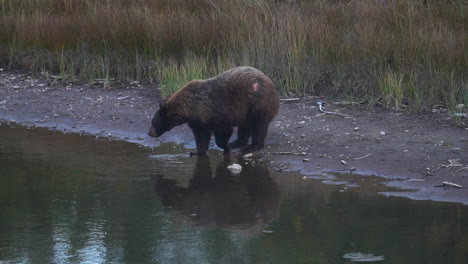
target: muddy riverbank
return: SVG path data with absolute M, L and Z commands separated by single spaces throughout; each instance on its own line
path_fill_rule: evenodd
M 333 182 L 339 181 L 342 174 L 372 175 L 384 177 L 389 185 L 414 190 L 390 194 L 419 199 L 457 202 L 468 204 L 468 128 L 452 126 L 448 114 L 443 112 L 416 115 L 379 109 L 368 110 L 358 104 L 310 97 L 291 102 L 283 102 L 278 116 L 271 125 L 267 142 L 268 147 L 255 155 L 270 162 L 272 169 L 286 171 L 298 171 L 308 178 L 321 178 Z M 65 82 L 51 83 L 45 79 L 31 77 L 28 73 L 0 71 L 0 125 L 19 125 L 31 127 L 44 127 L 69 133 L 81 133 L 127 141 L 154 148 L 164 142 L 175 142 L 189 148 L 194 148 L 193 136 L 186 126 L 178 127 L 157 140 L 146 135 L 152 116 L 157 109 L 160 98 L 158 90 L 154 87 L 137 83 L 112 83 L 108 90 L 99 85 L 79 85 Z M 327 102 L 326 110 L 340 113 L 341 115 L 324 114 L 318 111 L 317 100 Z M 221 155 L 220 151 L 213 145 L 208 155 Z M 461 188 L 443 183 L 448 182 L 463 186 Z

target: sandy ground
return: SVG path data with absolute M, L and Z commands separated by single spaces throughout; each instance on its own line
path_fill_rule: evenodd
M 279 114 L 270 127 L 266 150 L 254 154 L 268 161 L 273 169 L 281 171 L 299 171 L 306 178 L 321 178 L 336 181 L 345 174 L 374 175 L 384 177 L 388 185 L 413 190 L 386 194 L 403 196 L 418 199 L 457 202 L 468 204 L 468 127 L 453 127 L 447 113 L 443 111 L 421 115 L 377 109 L 367 110 L 362 106 L 343 101 L 333 101 L 311 97 L 291 102 L 282 102 Z M 137 83 L 112 83 L 108 90 L 99 85 L 52 84 L 43 78 L 33 78 L 29 74 L 20 72 L 0 71 L 0 121 L 2 125 L 22 125 L 30 127 L 43 127 L 73 133 L 81 133 L 133 142 L 150 147 L 154 147 L 166 142 L 176 142 L 190 148 L 195 148 L 192 133 L 185 125 L 174 129 L 157 140 L 146 135 L 152 116 L 157 109 L 160 96 L 157 88 Z M 320 100 L 326 102 L 325 110 L 340 113 L 344 115 L 322 114 L 315 103 Z M 209 155 L 220 155 L 220 151 L 213 145 Z M 460 188 L 442 183 L 450 182 L 463 186 Z

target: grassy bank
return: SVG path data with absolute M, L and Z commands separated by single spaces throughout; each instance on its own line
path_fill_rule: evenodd
M 402 108 L 407 107 L 417 111 L 439 102 L 451 108 L 460 103 L 468 103 L 467 5 L 464 0 L 441 1 L 396 0 L 384 1 L 335 1 L 317 0 L 301 1 L 243 0 L 0 0 L 0 63 L 5 67 L 30 69 L 34 72 L 46 71 L 72 79 L 84 80 L 107 79 L 149 80 L 160 85 L 164 95 L 168 95 L 188 80 L 195 78 L 205 78 L 236 65 L 251 65 L 259 68 L 272 78 L 282 94 L 315 94 L 363 98 L 372 104 L 377 102 L 390 107 Z

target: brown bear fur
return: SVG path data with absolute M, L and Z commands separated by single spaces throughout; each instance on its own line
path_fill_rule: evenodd
M 278 112 L 279 106 L 279 99 L 273 82 L 262 72 L 252 67 L 236 67 L 207 80 L 194 80 L 184 86 L 164 103 L 160 104 L 160 108 L 154 115 L 149 133 L 150 136 L 157 137 L 176 126 L 187 123 L 192 130 L 195 138 L 197 149 L 197 155 L 204 155 L 207 151 L 212 132 L 214 134 L 217 146 L 223 149 L 225 154 L 230 153 L 230 148 L 235 148 L 247 145 L 251 136 L 252 144 L 245 150 L 252 151 L 263 148 L 269 124 Z M 236 125 L 238 129 L 238 138 L 229 145 L 228 142 Z

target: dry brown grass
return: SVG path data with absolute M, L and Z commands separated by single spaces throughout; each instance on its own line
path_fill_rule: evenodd
M 374 102 L 381 98 L 399 107 L 409 104 L 417 110 L 426 105 L 440 101 L 446 104 L 467 103 L 468 98 L 466 70 L 468 66 L 467 43 L 467 5 L 462 0 L 442 1 L 396 0 L 386 1 L 301 1 L 227 0 L 0 0 L 0 45 L 3 56 L 0 63 L 42 71 L 57 71 L 84 79 L 113 76 L 122 79 L 149 79 L 164 84 L 169 81 L 176 87 L 185 77 L 178 80 L 177 75 L 206 77 L 236 65 L 250 65 L 258 67 L 272 77 L 282 93 L 339 95 L 366 97 Z M 401 93 L 397 98 L 387 99 Z M 390 87 L 381 87 L 390 83 Z

